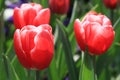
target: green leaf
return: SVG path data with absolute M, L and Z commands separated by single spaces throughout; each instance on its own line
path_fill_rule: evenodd
M 64 77 L 65 77 L 68 71 L 66 64 L 65 57 L 65 55 L 63 54 L 65 54 L 63 50 L 63 47 L 61 42 L 60 39 L 57 39 L 57 43 L 55 45 L 55 56 L 54 56 L 56 60 L 56 66 L 58 70 L 58 73 L 60 80 Z M 58 29 L 58 27 L 55 28 Z
M 28 78 L 29 79 L 28 77 L 27 70 L 22 66 L 18 60 L 16 54 L 11 61 L 11 65 L 13 68 L 13 70 L 19 78 L 21 80 L 26 80 Z M 31 78 L 30 80 L 35 79 L 34 78 L 30 72 L 31 77 L 30 75 L 30 79 Z
M 9 80 L 20 80 L 13 66 L 13 65 L 10 64 L 10 61 L 8 57 L 4 55 L 3 54 L 3 58 L 6 72 L 7 78 Z
M 77 9 L 78 6 L 77 6 L 79 2 L 79 0 L 74 0 L 74 4 L 72 14 L 69 24 L 67 30 L 70 34 L 71 33 L 73 29 L 73 23 L 76 17 Z
M 48 71 L 49 75 L 48 73 L 49 77 L 49 80 L 60 80 L 59 76 L 58 75 L 58 71 L 56 67 L 55 59 L 55 57 L 52 61 L 51 65 L 49 66 Z
M 66 32 L 63 25 L 62 24 L 59 20 L 57 20 L 59 27 L 58 26 L 59 32 L 59 37 L 62 43 L 65 54 L 66 61 L 69 73 L 70 79 L 71 80 L 77 80 L 77 74 L 75 64 L 73 60 L 73 57 L 70 43 L 68 38 L 65 32 Z
M 7 77 L 4 64 L 2 56 L 0 56 L 0 73 L 1 71 L 0 76 L 0 80 L 7 80 Z M 1 52 L 0 54 L 2 54 Z
M 0 56 L 3 56 L 1 54 L 2 54 L 4 50 L 3 50 L 5 38 L 4 27 L 3 14 L 4 11 L 3 10 L 0 12 Z
M 0 13 L 4 7 L 5 0 L 0 0 Z
M 79 80 L 97 80 L 95 74 L 94 59 L 95 61 L 94 56 L 89 55 L 87 50 L 85 53 L 82 53 L 82 62 L 79 75 Z
M 101 73 L 98 78 L 98 80 L 110 80 L 110 72 L 106 66 L 104 69 L 102 69 Z
M 45 8 L 49 7 L 48 2 L 48 0 L 38 0 L 41 1 L 42 6 Z

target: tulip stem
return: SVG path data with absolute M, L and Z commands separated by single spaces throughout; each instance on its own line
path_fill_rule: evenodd
M 4 26 L 3 14 L 4 10 L 3 9 L 0 13 L 0 57 L 3 52 L 4 43 L 5 39 Z
M 110 10 L 110 15 L 111 21 L 113 24 L 114 18 L 114 11 L 112 10 Z
M 40 74 L 39 76 L 39 70 L 36 70 L 36 80 L 40 80 L 40 76 L 39 78 Z
M 96 74 L 94 73 L 96 72 L 95 69 L 95 56 L 89 54 L 88 50 L 86 50 L 84 54 L 84 52 L 82 52 L 82 57 L 81 55 L 82 59 L 79 75 L 79 80 L 97 80 Z M 87 78 L 86 76 L 87 73 Z
M 95 56 L 93 54 L 92 58 L 93 62 L 93 66 L 94 74 L 94 80 L 96 80 L 96 73 L 95 75 L 96 71 L 96 66 L 95 68 L 96 64 Z

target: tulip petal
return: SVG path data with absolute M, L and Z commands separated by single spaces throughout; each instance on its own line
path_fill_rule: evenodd
M 79 19 L 76 19 L 74 25 L 74 30 L 76 38 L 76 39 L 79 45 L 82 50 L 85 50 L 85 35 L 84 28 L 82 27 L 80 22 Z
M 86 41 L 88 48 L 91 53 L 92 55 L 92 53 L 101 54 L 105 52 L 103 51 L 106 51 L 112 43 L 114 38 L 114 33 L 112 28 L 110 27 L 103 27 L 96 23 L 97 24 L 89 24 L 88 28 L 87 26 L 85 32 L 86 37 Z
M 48 67 L 52 59 L 53 55 L 54 54 L 47 51 L 42 51 L 38 49 L 35 48 L 31 53 L 32 62 L 35 67 L 36 68 L 40 70 L 44 69 L 44 68 Z
M 35 45 L 35 46 L 31 51 L 31 56 L 33 63 L 33 64 L 37 69 L 41 69 L 40 70 L 45 68 L 48 67 L 48 66 L 50 63 L 51 62 L 54 50 L 54 46 L 53 41 L 51 38 L 51 36 L 49 32 L 49 31 L 42 29 L 44 30 L 40 29 L 42 30 L 36 35 L 34 39 Z
M 14 34 L 14 46 L 16 54 L 18 58 L 18 59 L 23 66 L 29 69 L 31 68 L 31 65 L 27 59 L 27 57 L 24 51 L 23 51 L 21 42 L 20 37 L 20 30 L 17 29 Z
M 24 20 L 26 23 L 26 25 L 33 25 L 33 21 L 37 14 L 36 10 L 31 7 L 32 8 L 28 8 L 30 9 L 24 11 L 23 16 L 24 14 Z
M 50 16 L 50 11 L 47 7 L 47 9 L 44 9 L 40 10 L 40 11 L 35 18 L 33 22 L 34 25 L 37 26 L 41 25 L 42 24 L 49 24 Z
M 21 29 L 25 24 L 24 20 L 23 13 L 19 8 L 15 8 L 14 11 L 13 20 L 14 18 L 14 23 L 15 27 Z
M 36 10 L 36 12 L 40 11 L 42 8 L 43 7 L 39 4 L 33 3 L 25 3 L 20 6 L 21 10 L 23 10 L 24 11 L 30 9 L 28 8 L 32 8 Z
M 34 26 L 28 25 L 29 26 L 25 26 L 21 31 L 21 35 L 20 33 L 21 37 L 21 41 L 23 50 L 27 53 L 30 53 L 30 50 L 34 48 L 35 45 L 34 42 L 35 35 L 37 34 L 35 30 L 34 31 Z M 32 29 L 33 29 L 33 30 L 32 31 Z
M 36 35 L 34 40 L 35 42 L 35 47 L 43 51 L 47 50 L 52 53 L 53 51 L 53 40 L 51 39 L 51 35 L 47 32 L 49 31 L 41 31 L 40 33 Z

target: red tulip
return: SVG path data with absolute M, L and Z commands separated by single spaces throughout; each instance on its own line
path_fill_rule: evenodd
M 20 8 L 16 8 L 15 7 L 13 16 L 14 22 L 14 24 L 16 28 L 21 29 L 23 26 L 28 25 L 33 25 L 38 26 L 42 24 L 49 24 L 50 16 L 50 12 L 49 8 L 43 9 L 42 10 L 42 6 L 40 4 L 32 3 L 24 3 L 26 4 L 22 4 Z
M 52 30 L 50 26 L 46 24 L 42 25 L 41 25 L 37 27 L 33 26 L 34 25 L 29 25 L 25 26 L 21 29 L 16 29 L 15 33 L 14 34 L 14 46 L 16 54 L 18 58 L 18 59 L 23 66 L 28 69 L 36 69 L 40 70 L 44 69 L 48 67 L 52 59 L 54 50 L 54 46 L 53 39 Z
M 66 14 L 68 12 L 69 8 L 69 0 L 49 0 L 49 5 L 52 12 L 59 14 Z
M 108 8 L 113 9 L 115 9 L 117 4 L 117 0 L 103 0 L 104 5 Z
M 79 46 L 80 46 L 81 50 L 85 51 L 86 47 L 87 47 L 90 54 L 93 55 L 99 55 L 104 53 L 111 45 L 114 39 L 114 35 L 115 33 L 112 27 L 112 25 L 110 21 L 106 16 L 101 14 L 97 14 L 96 12 L 89 12 L 80 23 L 79 19 L 76 19 L 74 23 L 74 28 L 75 36 Z

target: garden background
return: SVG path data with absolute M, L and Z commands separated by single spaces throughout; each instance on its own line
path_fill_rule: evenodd
M 52 32 L 54 35 L 54 55 L 52 61 L 49 66 L 49 67 L 43 70 L 40 70 L 39 73 L 40 80 L 94 80 L 90 77 L 94 76 L 98 79 L 93 79 L 96 80 L 120 80 L 120 1 L 118 0 L 117 0 L 115 9 L 106 8 L 102 0 L 70 0 L 69 9 L 68 13 L 64 14 L 56 14 L 51 12 L 50 23 L 50 24 L 52 28 Z M 40 4 L 45 8 L 49 8 L 49 5 L 48 0 L 0 0 L 0 80 L 35 80 L 36 75 L 36 71 L 31 69 L 29 70 L 23 67 L 19 62 L 16 56 L 13 45 L 13 36 L 15 31 L 15 27 L 13 23 L 13 19 L 12 17 L 13 13 L 13 9 L 18 6 L 18 8 L 21 4 L 25 3 L 29 3 L 32 2 Z M 103 54 L 101 55 L 97 55 L 95 58 L 95 67 L 93 67 L 91 61 L 91 57 L 86 55 L 85 59 L 85 63 L 82 63 L 82 52 L 77 44 L 74 33 L 74 22 L 76 18 L 79 18 L 80 20 L 91 10 L 102 14 L 106 16 L 111 20 L 115 33 L 115 37 L 111 47 Z M 84 68 L 83 73 L 81 70 L 81 66 L 84 65 L 83 68 Z M 95 69 L 95 74 L 93 69 Z M 82 72 L 82 76 L 80 73 Z M 79 77 L 83 77 L 82 79 Z

